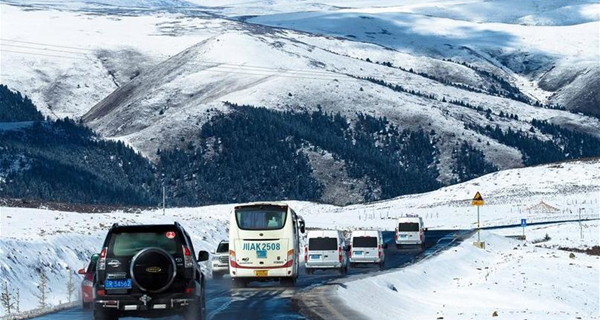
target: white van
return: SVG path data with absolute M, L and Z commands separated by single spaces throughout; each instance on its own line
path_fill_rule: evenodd
M 380 268 L 383 268 L 385 259 L 385 250 L 387 247 L 383 240 L 382 232 L 374 230 L 358 230 L 352 232 L 349 254 L 350 265 L 354 267 L 358 264 L 378 264 Z
M 418 216 L 407 216 L 398 218 L 397 223 L 395 235 L 395 240 L 397 248 L 399 248 L 404 245 L 418 245 L 423 246 L 425 242 L 425 231 L 428 231 L 424 226 L 422 218 Z
M 307 232 L 307 244 L 305 248 L 305 266 L 307 274 L 312 274 L 315 270 L 334 269 L 338 269 L 341 274 L 346 274 L 348 269 L 347 246 L 342 231 L 330 230 L 312 230 Z
M 237 206 L 232 210 L 230 220 L 229 245 L 229 259 L 230 265 L 229 272 L 235 287 L 245 287 L 249 281 L 260 281 L 277 280 L 287 286 L 294 286 L 299 273 L 300 238 L 299 233 L 304 233 L 304 222 L 286 203 L 253 203 Z

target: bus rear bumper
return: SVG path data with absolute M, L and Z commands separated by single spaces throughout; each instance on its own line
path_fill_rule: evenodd
M 290 277 L 295 276 L 293 272 L 294 269 L 293 266 L 286 268 L 273 268 L 269 269 L 251 268 L 230 268 L 230 276 L 233 278 L 254 278 L 258 280 L 261 278 L 275 278 Z

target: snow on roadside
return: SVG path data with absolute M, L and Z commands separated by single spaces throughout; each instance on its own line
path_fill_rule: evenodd
M 565 223 L 549 225 L 545 225 L 529 226 L 525 228 L 525 234 L 528 241 L 533 242 L 538 246 L 557 248 L 561 247 L 583 249 L 589 248 L 595 246 L 600 246 L 600 221 L 585 221 L 581 223 L 577 222 Z M 521 227 L 494 230 L 494 233 L 502 235 L 521 235 L 523 231 Z M 546 241 L 541 241 L 545 239 L 546 235 L 550 238 Z
M 524 245 L 519 241 L 506 238 L 487 231 L 482 233 L 482 239 L 488 244 L 485 250 L 478 249 L 471 244 L 474 238 L 468 239 L 458 246 L 431 258 L 397 271 L 347 283 L 345 288 L 340 287 L 336 292 L 348 307 L 356 309 L 370 319 L 388 319 L 395 318 L 414 319 L 478 319 L 491 318 L 495 311 L 499 318 L 536 320 L 569 319 L 599 319 L 600 277 L 599 263 L 600 257 L 576 253 L 574 258 L 569 258 L 570 252 L 539 248 L 530 244 Z
M 228 236 L 228 212 L 230 207 L 225 205 L 202 208 L 188 208 L 168 209 L 164 217 L 161 210 L 146 211 L 141 213 L 130 213 L 118 212 L 98 214 L 52 211 L 41 209 L 13 208 L 0 207 L 0 280 L 9 282 L 9 289 L 14 293 L 20 287 L 20 310 L 25 311 L 38 307 L 38 299 L 34 296 L 38 293 L 36 286 L 39 281 L 39 270 L 43 269 L 48 277 L 49 289 L 48 304 L 55 305 L 66 302 L 68 298 L 66 285 L 70 271 L 74 272 L 87 265 L 92 254 L 99 252 L 107 231 L 113 223 L 132 224 L 155 224 L 180 222 L 191 235 L 196 250 L 209 250 L 215 248 L 217 243 Z M 80 278 L 75 276 L 76 287 L 79 288 Z M 79 298 L 79 292 L 75 293 L 74 301 Z M 0 315 L 4 315 L 5 310 L 1 310 Z

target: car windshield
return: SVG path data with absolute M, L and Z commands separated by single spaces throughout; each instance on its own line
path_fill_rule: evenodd
M 287 213 L 285 209 L 279 209 L 281 208 L 274 209 L 268 208 L 264 209 L 260 209 L 246 209 L 235 212 L 236 220 L 239 228 L 245 230 L 273 230 L 282 229 L 285 224 Z
M 376 237 L 354 237 L 353 240 L 353 247 L 358 248 L 373 248 L 378 246 L 378 242 Z
M 310 239 L 309 240 L 309 250 L 337 250 L 337 238 L 312 238 Z
M 398 227 L 398 230 L 404 232 L 417 232 L 420 230 L 419 225 L 419 223 L 400 223 Z
M 169 231 L 171 232 L 137 232 L 115 233 L 112 236 L 111 241 L 112 255 L 119 257 L 126 256 L 133 256 L 141 250 L 150 247 L 158 247 L 173 255 L 177 253 L 177 239 L 175 232 Z
M 229 244 L 224 242 L 223 242 L 219 244 L 216 251 L 218 253 L 225 253 L 229 251 Z

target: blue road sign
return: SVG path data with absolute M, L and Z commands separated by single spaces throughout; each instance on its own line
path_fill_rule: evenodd
M 524 227 L 528 224 L 527 223 L 526 219 L 521 219 L 521 226 Z

